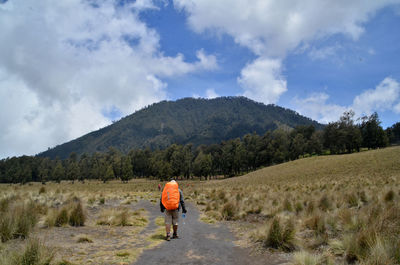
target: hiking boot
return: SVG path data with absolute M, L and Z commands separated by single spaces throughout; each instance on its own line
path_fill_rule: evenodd
M 167 234 L 166 239 L 168 241 L 170 241 L 171 238 L 169 234 Z
M 175 232 L 172 237 L 174 239 L 179 239 L 179 237 Z

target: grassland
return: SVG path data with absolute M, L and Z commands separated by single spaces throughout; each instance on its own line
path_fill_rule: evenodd
M 296 264 L 341 264 L 345 263 L 374 264 L 400 264 L 400 205 L 400 147 L 394 147 L 354 154 L 317 157 L 303 159 L 262 169 L 241 177 L 207 183 L 185 192 L 195 200 L 204 213 L 203 220 L 210 222 L 214 220 L 231 220 L 243 244 L 257 245 L 261 249 L 279 250 L 294 253 L 292 261 Z
M 203 213 L 201 220 L 211 223 L 222 221 L 233 228 L 240 239 L 237 243 L 263 251 L 279 251 L 291 253 L 294 264 L 400 264 L 400 147 L 395 147 L 353 154 L 306 158 L 262 169 L 240 177 L 222 180 L 204 181 L 178 181 L 187 201 L 193 202 Z M 134 261 L 143 249 L 150 248 L 162 242 L 163 227 L 147 232 L 148 213 L 140 208 L 140 201 L 145 200 L 152 202 L 156 208 L 159 197 L 156 181 L 134 180 L 128 183 L 112 182 L 104 184 L 99 182 L 71 183 L 66 182 L 43 185 L 36 183 L 24 185 L 0 185 L 0 264 L 22 264 L 22 260 L 37 259 L 36 264 L 45 264 L 48 259 L 51 264 L 120 264 Z M 158 225 L 163 223 L 159 220 L 155 220 Z
M 37 183 L 31 183 L 27 185 L 1 185 L 0 198 L 0 264 L 129 264 L 134 261 L 143 250 L 155 246 L 163 241 L 160 235 L 160 229 L 152 230 L 146 229 L 149 222 L 146 210 L 140 207 L 140 201 L 144 200 L 155 203 L 159 196 L 157 189 L 157 182 L 142 180 L 137 180 L 127 184 L 113 182 L 105 184 L 95 181 L 75 184 L 64 182 L 59 184 L 51 183 L 44 185 Z

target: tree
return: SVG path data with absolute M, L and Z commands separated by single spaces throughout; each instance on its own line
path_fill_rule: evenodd
M 69 158 L 66 162 L 66 171 L 67 179 L 72 181 L 73 183 L 77 178 L 78 180 L 79 172 L 79 168 L 77 160 L 77 156 L 76 153 L 72 152 L 69 157 Z
M 204 154 L 201 150 L 195 159 L 195 160 L 193 164 L 193 173 L 201 179 L 201 177 L 205 177 L 206 180 L 209 175 L 210 177 L 211 172 L 212 163 L 212 159 L 210 154 Z
M 319 155 L 322 154 L 323 150 L 323 132 L 321 131 L 315 131 L 312 135 L 310 141 L 308 142 L 307 149 L 309 154 L 311 154 L 315 153 Z
M 60 160 L 56 160 L 56 164 L 54 170 L 53 175 L 57 183 L 61 183 L 59 182 L 63 179 L 65 179 L 65 170 Z
M 121 175 L 120 177 L 122 182 L 127 182 L 131 179 L 133 178 L 133 169 L 131 160 L 129 156 L 125 156 L 123 157 L 122 158 Z
M 362 121 L 360 127 L 362 138 L 362 144 L 369 149 L 374 149 L 380 147 L 384 147 L 388 145 L 388 139 L 386 133 L 380 125 L 381 123 L 379 119 L 378 115 L 375 111 L 371 116 L 365 116 L 361 118 Z
M 80 173 L 78 178 L 80 182 L 81 180 L 83 183 L 85 179 L 89 179 L 90 177 L 91 168 L 90 159 L 86 153 L 84 153 L 81 157 L 81 158 L 78 164 Z
M 342 153 L 346 152 L 350 153 L 354 151 L 354 150 L 359 151 L 361 145 L 362 139 L 360 131 L 358 126 L 354 122 L 353 118 L 355 113 L 351 110 L 343 113 L 338 122 L 329 123 L 325 128 L 323 137 L 324 141 L 324 146 L 330 149 L 331 154 Z
M 387 128 L 386 131 L 387 136 L 390 144 L 396 144 L 400 143 L 400 122 L 398 122 L 392 125 L 392 126 Z
M 304 155 L 306 148 L 306 141 L 303 135 L 299 133 L 294 137 L 294 138 L 291 143 L 291 147 L 290 154 L 291 159 L 297 159 L 299 156 Z
M 290 144 L 288 133 L 281 129 L 277 129 L 279 130 L 275 130 L 272 134 L 272 137 L 271 146 L 274 151 L 273 156 L 273 162 L 276 163 L 281 163 L 287 161 L 289 157 L 289 142 Z
M 115 178 L 114 172 L 112 166 L 113 165 L 108 165 L 107 169 L 104 175 L 103 173 L 101 179 L 104 182 L 102 183 L 106 183 L 106 182 Z

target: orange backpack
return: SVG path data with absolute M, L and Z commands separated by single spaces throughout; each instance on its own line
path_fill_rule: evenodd
M 173 210 L 178 209 L 180 200 L 180 195 L 177 182 L 167 182 L 165 186 L 162 193 L 162 203 L 167 210 Z

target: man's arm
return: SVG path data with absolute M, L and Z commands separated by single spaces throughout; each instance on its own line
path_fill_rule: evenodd
M 183 195 L 181 190 L 179 190 L 180 196 L 180 204 L 182 208 L 182 213 L 186 213 L 187 211 L 185 207 L 185 205 Z
M 165 211 L 165 208 L 163 204 L 162 203 L 162 195 L 160 198 L 160 211 L 163 212 Z

